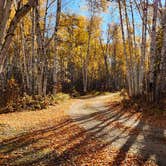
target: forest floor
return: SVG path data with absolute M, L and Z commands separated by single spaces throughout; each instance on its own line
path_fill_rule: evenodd
M 109 166 L 130 165 L 134 166 L 141 165 L 157 165 L 166 166 L 166 115 L 154 115 L 142 112 L 137 112 L 133 110 L 124 110 L 120 104 L 121 98 L 118 92 L 94 97 L 92 96 L 88 96 L 77 99 L 72 99 L 53 107 L 49 107 L 48 109 L 37 111 L 28 111 L 3 114 L 0 115 L 0 165 L 6 166 L 11 165 L 44 165 L 53 166 L 57 165 L 72 166 L 81 166 L 79 165 L 88 166 Z

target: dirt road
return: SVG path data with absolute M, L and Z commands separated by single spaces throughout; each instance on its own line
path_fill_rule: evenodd
M 80 100 L 72 105 L 70 110 L 68 113 L 77 124 L 87 130 L 87 132 L 91 133 L 93 137 L 100 140 L 109 145 L 119 149 L 126 153 L 133 153 L 141 155 L 145 161 L 149 160 L 153 160 L 157 165 L 166 166 L 166 128 L 159 128 L 148 124 L 143 121 L 143 117 L 136 116 L 132 113 L 128 114 L 122 110 L 111 109 L 107 101 L 112 99 L 114 94 L 109 95 L 96 97 L 95 98 Z
M 15 112 L 7 114 L 0 114 L 0 165 L 5 166 L 27 166 L 31 165 L 36 166 L 116 166 L 166 166 L 166 125 L 159 126 L 159 121 L 154 120 L 156 123 L 147 122 L 147 117 L 142 113 L 126 111 L 120 105 L 116 104 L 116 98 L 118 101 L 120 97 L 117 93 L 94 97 L 84 97 L 84 99 L 75 99 L 44 110 Z

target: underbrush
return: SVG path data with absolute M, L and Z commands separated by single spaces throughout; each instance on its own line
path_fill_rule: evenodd
M 126 91 L 122 90 L 120 94 L 120 95 L 122 99 L 120 103 L 123 109 L 126 110 L 131 110 L 135 112 L 141 112 L 145 113 L 149 115 L 159 115 L 164 116 L 162 115 L 166 116 L 166 106 L 165 108 L 166 104 L 165 102 L 166 100 L 164 99 L 162 100 L 160 104 L 153 103 L 149 103 L 147 102 L 142 98 L 141 97 L 137 98 L 131 98 L 128 96 Z
M 105 95 L 110 94 L 110 92 L 102 91 L 104 92 L 100 91 L 93 91 L 91 92 L 90 93 L 90 94 L 98 96 L 99 95 Z
M 106 95 L 110 94 L 110 92 L 106 92 L 96 91 L 91 91 L 89 92 L 80 94 L 82 95 L 73 96 L 80 99 L 86 99 L 99 96 L 102 95 Z
M 14 99 L 6 102 L 2 107 L 1 105 L 0 113 L 5 113 L 18 111 L 29 110 L 39 110 L 47 108 L 48 106 L 55 105 L 59 103 L 67 100 L 71 98 L 70 97 L 68 94 L 60 93 L 55 94 L 57 95 L 49 95 L 44 97 L 39 95 L 30 96 L 26 94 L 23 95 L 23 97 L 20 97 L 15 100 Z

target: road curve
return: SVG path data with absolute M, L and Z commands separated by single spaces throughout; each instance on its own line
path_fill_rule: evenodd
M 129 113 L 129 115 L 122 111 L 117 111 L 115 107 L 115 109 L 110 109 L 110 107 L 106 101 L 111 100 L 114 94 L 107 95 L 99 96 L 93 98 L 87 99 L 80 99 L 73 103 L 69 111 L 67 111 L 68 115 L 72 118 L 75 123 L 84 128 L 87 132 L 91 133 L 93 137 L 100 140 L 110 144 L 112 146 L 129 153 L 135 153 L 141 155 L 146 160 L 154 160 L 157 165 L 166 166 L 166 129 L 155 128 L 147 124 L 140 118 L 136 117 Z

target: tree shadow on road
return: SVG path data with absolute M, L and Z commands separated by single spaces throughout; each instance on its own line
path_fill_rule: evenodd
M 80 117 L 73 119 L 66 119 L 50 127 L 46 127 L 40 130 L 29 132 L 7 140 L 0 142 L 0 164 L 3 165 L 41 165 L 39 164 L 48 165 L 79 165 L 88 163 L 92 165 L 98 165 L 102 164 L 107 165 L 122 165 L 129 160 L 126 160 L 128 154 L 133 145 L 138 141 L 137 145 L 141 145 L 138 150 L 141 158 L 137 161 L 137 165 L 142 165 L 148 161 L 149 157 L 155 155 L 157 164 L 161 165 L 166 164 L 164 160 L 165 151 L 162 150 L 166 147 L 164 137 L 164 130 L 156 131 L 152 127 L 146 128 L 146 127 L 143 121 L 143 116 L 135 118 L 133 113 L 126 114 L 123 110 L 121 110 L 116 107 L 112 108 L 108 105 L 107 109 Z M 98 123 L 87 130 L 78 127 L 78 123 L 85 124 L 93 119 L 98 120 Z M 123 125 L 132 119 L 134 119 L 128 127 Z M 143 139 L 139 140 L 138 138 L 141 133 Z M 117 149 L 116 145 L 121 145 Z M 132 162 L 136 162 L 134 158 Z

